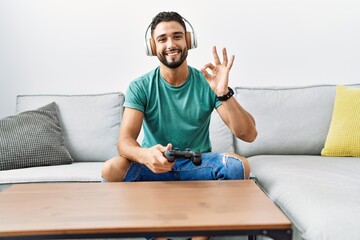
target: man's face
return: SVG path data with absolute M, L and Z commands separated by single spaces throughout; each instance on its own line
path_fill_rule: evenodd
M 157 25 L 153 32 L 153 38 L 155 42 L 156 46 L 156 52 L 157 56 L 161 63 L 170 68 L 177 68 L 186 60 L 188 52 L 186 44 L 186 40 L 185 31 L 183 27 L 178 22 L 174 21 L 168 22 L 162 22 Z

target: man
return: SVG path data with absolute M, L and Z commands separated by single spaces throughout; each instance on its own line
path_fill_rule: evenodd
M 234 61 L 234 55 L 229 60 L 225 47 L 222 51 L 223 57 L 222 62 L 219 58 L 216 47 L 213 47 L 214 64 L 208 63 L 200 71 L 187 65 L 188 49 L 192 47 L 186 29 L 185 20 L 177 12 L 162 12 L 154 17 L 150 25 L 151 31 L 150 50 L 160 60 L 160 66 L 148 73 L 131 82 L 126 94 L 124 106 L 125 106 L 118 139 L 118 148 L 120 155 L 105 162 L 102 171 L 103 181 L 157 181 L 180 180 L 246 179 L 249 177 L 250 169 L 247 159 L 234 153 L 211 153 L 211 145 L 209 137 L 209 124 L 212 111 L 216 109 L 222 119 L 236 137 L 247 142 L 253 142 L 257 135 L 254 118 L 232 97 L 233 91 L 228 87 L 229 79 L 229 73 Z M 174 146 L 182 150 L 188 149 L 202 151 L 202 165 L 196 166 L 188 159 L 178 159 L 170 163 L 164 156 L 165 150 L 171 150 Z M 136 141 L 142 126 L 144 130 L 144 139 L 141 145 Z
M 229 73 L 234 61 L 234 55 L 228 61 L 227 50 L 223 49 L 223 62 L 220 61 L 215 47 L 212 48 L 215 64 L 208 63 L 199 71 L 187 65 L 187 59 L 188 50 L 194 43 L 186 30 L 184 19 L 177 12 L 162 12 L 154 17 L 150 25 L 151 31 L 151 38 L 147 46 L 148 55 L 157 55 L 161 66 L 131 82 L 126 94 L 124 106 L 125 106 L 118 141 L 118 148 L 120 155 L 105 162 L 102 171 L 103 182 L 124 181 L 151 181 L 196 180 L 245 179 L 249 178 L 250 168 L 247 159 L 234 153 L 212 153 L 209 135 L 209 124 L 212 111 L 216 109 L 222 119 L 236 137 L 248 142 L 254 141 L 257 135 L 254 119 L 246 110 L 242 108 L 232 95 L 232 90 L 228 87 Z M 188 148 L 202 152 L 202 162 L 201 166 L 195 166 L 191 161 L 184 159 L 178 159 L 170 163 L 164 156 L 165 150 L 171 150 L 173 146 L 182 150 Z M 144 139 L 141 146 L 136 140 L 143 125 L 144 131 Z M 192 239 L 200 240 L 209 239 L 204 236 L 199 236 Z

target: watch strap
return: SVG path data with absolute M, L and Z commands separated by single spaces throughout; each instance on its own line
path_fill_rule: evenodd
M 232 88 L 228 87 L 229 92 L 226 94 L 222 96 L 217 96 L 218 100 L 222 101 L 226 101 L 227 100 L 234 95 L 234 92 Z

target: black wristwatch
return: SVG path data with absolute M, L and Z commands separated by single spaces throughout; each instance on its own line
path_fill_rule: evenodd
M 232 88 L 228 87 L 229 91 L 228 93 L 222 96 L 217 96 L 218 100 L 222 101 L 226 101 L 235 94 L 234 93 L 234 92 Z

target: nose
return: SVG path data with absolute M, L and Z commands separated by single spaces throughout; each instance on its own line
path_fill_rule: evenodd
M 175 45 L 173 39 L 172 38 L 168 38 L 167 44 L 167 48 L 169 48 L 169 49 L 173 47 Z

